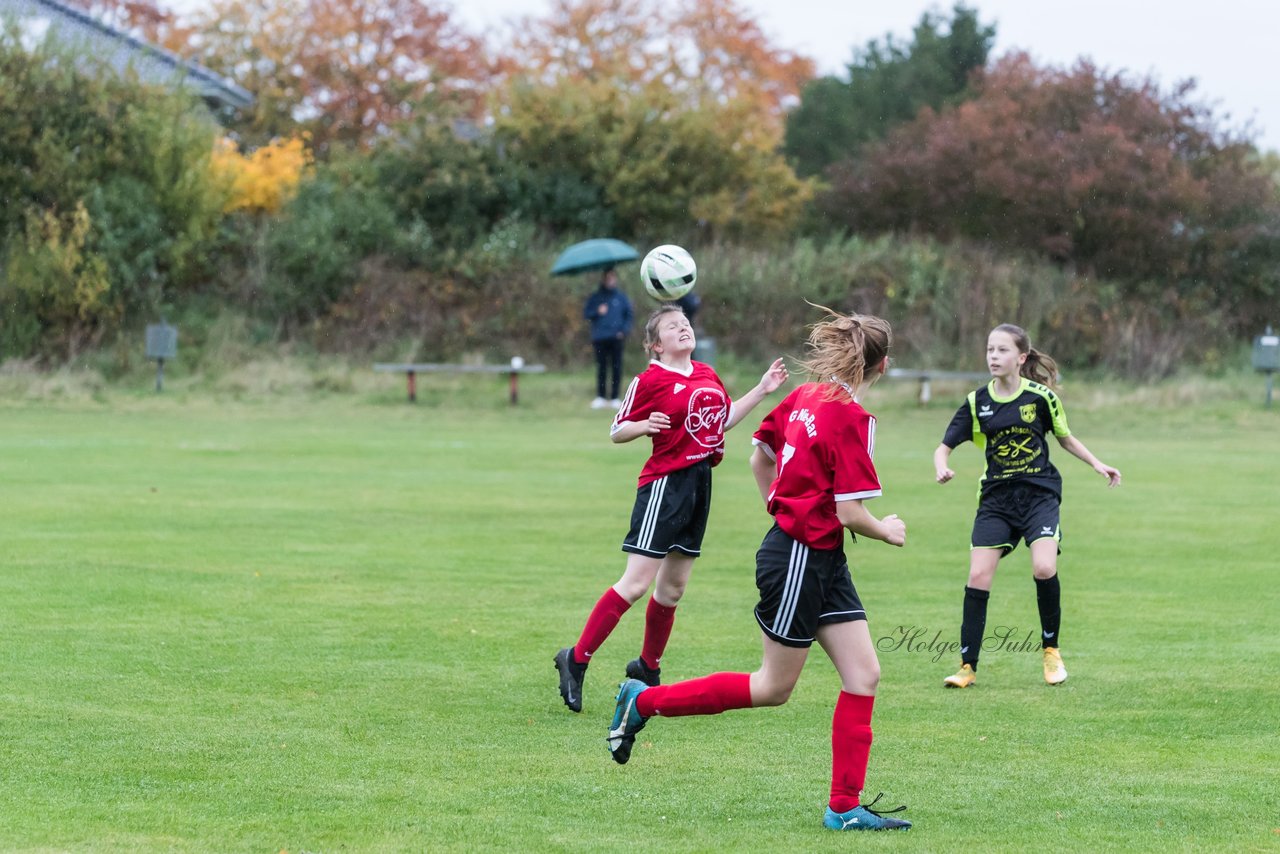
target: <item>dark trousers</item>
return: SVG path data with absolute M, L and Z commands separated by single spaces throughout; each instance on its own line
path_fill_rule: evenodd
M 620 398 L 620 389 L 624 340 L 619 338 L 611 338 L 593 341 L 597 370 L 597 396 L 611 400 Z M 611 379 L 611 394 L 606 394 L 606 378 Z

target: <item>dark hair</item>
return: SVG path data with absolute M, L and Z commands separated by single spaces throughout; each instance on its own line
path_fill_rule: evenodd
M 822 306 L 815 306 L 827 312 L 828 318 L 813 325 L 808 342 L 810 357 L 802 362 L 802 367 L 818 382 L 829 383 L 834 379 L 856 390 L 864 380 L 868 369 L 877 365 L 888 355 L 892 341 L 892 332 L 889 322 L 876 316 L 854 314 L 844 315 Z M 831 396 L 839 395 L 839 389 L 833 386 L 829 391 Z
M 1028 355 L 1020 368 L 1020 375 L 1039 383 L 1056 388 L 1059 378 L 1058 368 L 1055 360 L 1047 354 L 1038 351 L 1030 345 L 1029 337 L 1025 330 L 1015 324 L 999 324 L 992 332 L 1003 332 L 1011 336 L 1019 352 Z

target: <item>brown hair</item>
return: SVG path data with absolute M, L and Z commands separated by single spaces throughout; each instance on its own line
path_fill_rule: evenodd
M 869 369 L 877 365 L 888 355 L 892 341 L 891 325 L 885 320 L 876 316 L 854 314 L 844 315 L 823 306 L 815 306 L 827 312 L 830 317 L 813 325 L 808 341 L 810 356 L 800 364 L 818 382 L 831 383 L 833 379 L 856 390 L 863 382 Z M 833 385 L 827 393 L 834 398 L 839 394 L 839 386 Z
M 656 355 L 653 349 L 658 343 L 659 338 L 657 328 L 662 317 L 673 312 L 684 314 L 683 310 L 680 306 L 670 303 L 664 303 L 652 312 L 645 325 L 643 347 L 645 352 L 652 358 Z
M 1011 336 L 1019 352 L 1028 356 L 1020 367 L 1019 375 L 1050 387 L 1056 388 L 1059 377 L 1056 361 L 1047 354 L 1038 351 L 1030 345 L 1029 337 L 1025 330 L 1015 324 L 999 324 L 992 332 L 1003 332 Z

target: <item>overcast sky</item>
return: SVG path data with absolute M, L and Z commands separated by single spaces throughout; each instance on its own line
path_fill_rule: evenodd
M 1198 83 L 1196 100 L 1208 105 L 1232 128 L 1252 120 L 1260 148 L 1280 150 L 1280 0 L 1029 0 L 971 0 L 965 4 L 978 10 L 980 22 L 997 26 L 996 56 L 1015 48 L 1028 51 L 1041 65 L 1068 66 L 1084 55 L 1110 71 L 1125 71 L 1154 78 L 1166 92 L 1178 81 L 1193 77 Z M 948 20 L 953 3 L 934 3 L 917 0 L 737 0 L 754 16 L 774 45 L 804 54 L 816 60 L 820 73 L 841 74 L 856 47 L 888 33 L 908 41 L 913 26 L 927 9 L 939 9 Z M 527 15 L 542 17 L 551 9 L 548 0 L 452 0 L 457 21 L 473 31 L 502 27 L 505 21 Z

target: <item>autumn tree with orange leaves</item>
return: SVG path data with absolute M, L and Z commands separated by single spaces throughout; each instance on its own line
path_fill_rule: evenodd
M 194 29 L 169 8 L 152 0 L 64 0 L 67 4 L 83 11 L 96 19 L 153 44 L 183 55 L 188 51 Z
M 511 63 L 522 75 L 547 84 L 563 78 L 595 81 L 610 80 L 622 87 L 639 89 L 658 83 L 681 96 L 687 106 L 742 101 L 757 109 L 769 130 L 779 128 L 783 111 L 796 101 L 804 84 L 815 76 L 813 60 L 772 45 L 757 23 L 733 0 L 685 0 L 675 5 L 661 0 L 556 0 L 547 18 L 522 20 L 508 48 Z
M 557 0 L 547 18 L 520 21 L 509 48 L 510 75 L 494 120 L 507 155 L 528 165 L 563 194 L 605 210 L 615 232 L 627 235 L 678 233 L 705 239 L 750 235 L 755 238 L 782 235 L 794 226 L 813 188 L 797 178 L 778 153 L 784 111 L 813 73 L 812 61 L 773 46 L 757 25 L 731 0 L 686 0 L 677 5 L 651 0 Z M 576 216 L 573 210 L 555 210 L 554 216 Z
M 259 98 L 254 114 L 236 129 L 253 145 L 306 130 L 317 152 L 322 154 L 333 144 L 367 146 L 426 104 L 443 103 L 477 116 L 495 69 L 480 40 L 454 25 L 444 7 L 418 0 L 220 0 L 197 18 L 198 61 L 236 80 Z

